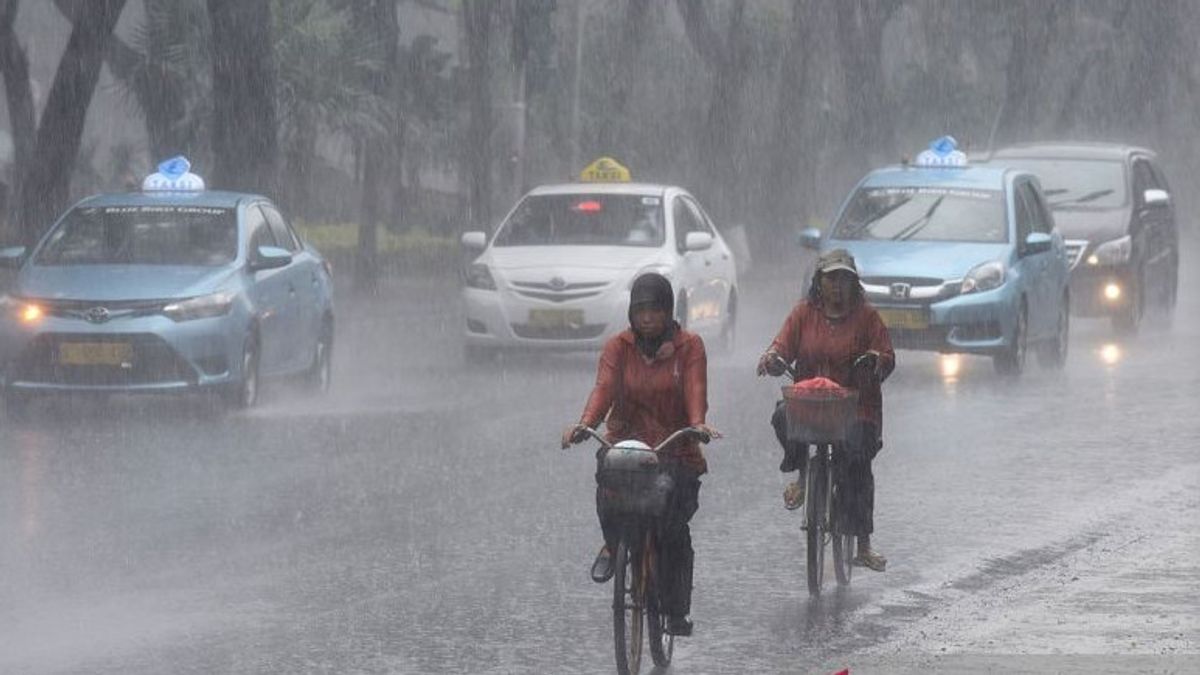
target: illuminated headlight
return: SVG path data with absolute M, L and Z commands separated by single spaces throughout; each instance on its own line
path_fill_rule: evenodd
M 163 309 L 163 314 L 177 322 L 222 316 L 230 312 L 235 296 L 232 292 L 220 292 L 168 304 Z
M 1125 236 L 1100 244 L 1088 259 L 1089 265 L 1122 265 L 1129 261 L 1132 251 L 1132 240 L 1130 234 Z
M 485 290 L 496 290 L 497 286 L 487 266 L 482 263 L 473 263 L 468 268 L 466 274 L 466 283 L 468 287 Z
M 962 283 L 961 293 L 966 294 L 974 292 L 981 292 L 990 290 L 1000 287 L 1006 280 L 1006 270 L 1004 264 L 998 261 L 992 261 L 977 266 L 968 272 Z
M 14 317 L 22 323 L 29 324 L 35 323 L 41 320 L 44 316 L 44 309 L 39 305 L 22 299 L 7 295 L 0 295 L 0 309 L 3 313 Z
M 1107 283 L 1104 288 L 1104 295 L 1107 300 L 1114 301 L 1120 299 L 1122 293 L 1121 288 L 1117 283 Z

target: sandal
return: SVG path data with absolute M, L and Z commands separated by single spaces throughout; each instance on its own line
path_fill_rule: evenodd
M 867 568 L 877 572 L 882 572 L 886 570 L 887 559 L 883 556 L 872 550 L 868 550 L 865 552 L 859 552 L 852 561 L 853 565 Z
M 805 486 L 798 482 L 791 482 L 784 488 L 783 496 L 785 508 L 789 510 L 795 510 L 799 508 L 803 505 L 805 496 Z

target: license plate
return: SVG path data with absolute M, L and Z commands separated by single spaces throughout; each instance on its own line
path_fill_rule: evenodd
M 572 328 L 582 326 L 584 317 L 583 309 L 530 309 L 528 322 L 530 326 L 541 328 Z
M 131 363 L 133 358 L 133 346 L 128 343 L 85 343 L 65 342 L 59 344 L 58 353 L 58 362 L 63 365 L 95 365 L 122 366 Z
M 908 330 L 924 330 L 929 328 L 928 316 L 924 310 L 916 309 L 891 309 L 879 308 L 878 311 L 882 320 L 888 328 Z

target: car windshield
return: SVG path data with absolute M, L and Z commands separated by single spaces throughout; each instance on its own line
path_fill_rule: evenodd
M 662 199 L 656 196 L 599 194 L 569 194 L 565 195 L 537 195 L 526 197 L 502 226 L 495 239 L 494 246 L 592 245 L 657 247 L 663 244 L 665 236 Z
M 1125 174 L 1123 162 L 1109 160 L 1047 159 L 995 158 L 988 163 L 1027 170 L 1035 174 L 1041 183 L 1049 206 L 1055 209 L 1106 209 L 1122 207 L 1126 202 Z
M 893 240 L 1004 243 L 1008 238 L 1002 192 L 993 190 L 922 187 L 869 187 L 858 190 L 836 224 L 832 234 L 832 239 L 851 240 Z
M 72 210 L 53 232 L 35 259 L 36 264 L 52 266 L 87 265 L 160 265 L 219 266 L 233 262 L 237 253 L 237 233 L 236 220 L 233 209 L 186 206 L 156 206 L 91 207 Z

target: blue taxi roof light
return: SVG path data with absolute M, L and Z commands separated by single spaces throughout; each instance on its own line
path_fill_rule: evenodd
M 946 135 L 931 141 L 929 148 L 923 151 L 918 155 L 914 164 L 919 167 L 934 168 L 958 168 L 967 166 L 967 158 L 964 152 L 957 149 L 957 141 L 952 136 Z
M 143 191 L 185 191 L 189 192 L 205 190 L 205 183 L 201 177 L 190 172 L 191 165 L 185 156 L 179 155 L 161 162 L 158 166 L 158 171 L 146 177 L 142 184 Z

